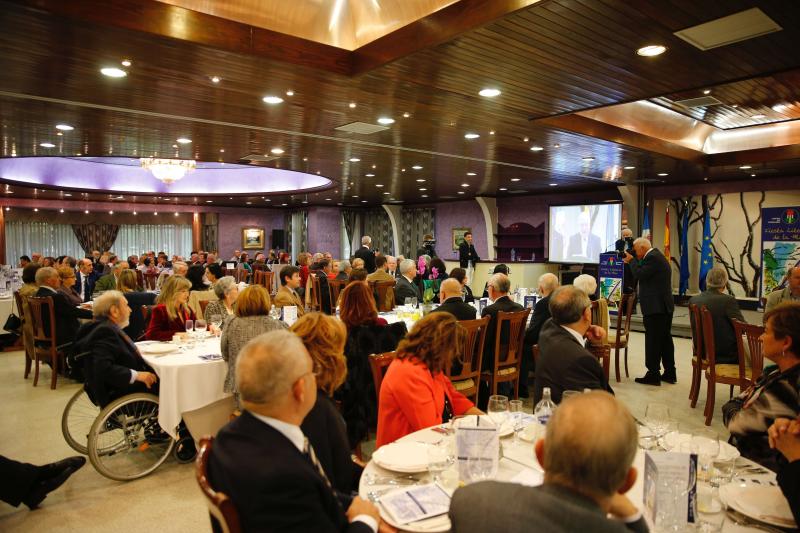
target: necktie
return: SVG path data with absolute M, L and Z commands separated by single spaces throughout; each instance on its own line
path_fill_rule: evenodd
M 304 455 L 307 457 L 323 480 L 328 488 L 334 493 L 335 491 L 332 486 L 330 481 L 324 471 L 323 467 L 319 462 L 313 448 L 307 438 L 304 437 Z

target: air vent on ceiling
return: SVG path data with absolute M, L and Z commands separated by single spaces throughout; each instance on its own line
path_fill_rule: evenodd
M 706 107 L 716 105 L 721 105 L 723 102 L 712 96 L 703 96 L 701 97 L 693 98 L 682 100 L 676 101 L 673 103 L 689 108 L 702 107 Z
M 673 34 L 701 50 L 707 50 L 754 38 L 782 30 L 782 28 L 759 8 L 753 8 L 678 31 Z
M 265 163 L 275 160 L 279 159 L 281 157 L 272 155 L 270 156 L 259 154 L 250 154 L 239 159 L 239 162 L 256 164 Z
M 389 129 L 389 128 L 381 125 L 365 123 L 363 122 L 353 122 L 335 128 L 335 130 L 351 133 L 355 133 L 365 135 L 372 134 Z

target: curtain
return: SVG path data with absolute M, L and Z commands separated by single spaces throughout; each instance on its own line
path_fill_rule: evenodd
M 202 244 L 202 249 L 206 251 L 218 251 L 218 228 L 216 224 L 212 225 L 203 225 Z
M 435 208 L 411 208 L 401 210 L 400 244 L 401 252 L 406 258 L 417 260 L 416 252 L 421 247 L 424 234 L 434 234 L 435 220 Z M 440 243 L 437 242 L 437 246 L 446 246 L 450 243 L 446 242 Z
M 99 224 L 91 223 L 89 224 L 73 224 L 72 227 L 75 235 L 82 246 L 84 251 L 88 254 L 94 250 L 98 250 L 102 252 L 110 250 L 116 239 L 120 226 L 113 224 Z
M 150 250 L 157 252 L 163 251 L 169 255 L 176 254 L 186 258 L 192 250 L 192 225 L 162 224 L 156 225 L 119 225 L 119 232 L 113 250 L 120 257 L 127 257 L 131 255 L 137 255 Z
M 286 251 L 293 259 L 295 253 L 293 245 L 292 218 L 292 213 L 288 213 L 284 215 L 284 227 L 286 238 Z
M 379 209 L 372 209 L 368 210 L 363 213 L 364 221 L 364 234 L 369 235 L 372 239 L 372 249 L 379 250 L 385 255 L 394 255 L 394 243 L 393 243 L 391 222 L 387 212 L 381 208 Z
M 85 257 L 84 249 L 76 237 L 71 224 L 54 224 L 47 222 L 13 221 L 7 221 L 5 228 L 6 236 L 6 257 L 9 264 L 16 265 L 19 257 L 23 255 L 29 256 L 35 252 L 48 256 L 57 257 L 61 255 L 67 255 L 77 258 Z
M 342 215 L 343 225 L 345 233 L 345 237 L 350 248 L 347 250 L 347 255 L 343 255 L 343 259 L 351 256 L 354 250 L 357 250 L 360 246 L 360 235 L 358 235 L 359 221 L 359 212 L 351 209 L 344 209 L 341 211 Z
M 308 251 L 308 243 L 307 239 L 308 235 L 308 210 L 302 210 L 291 213 L 291 232 L 292 252 L 294 259 L 302 251 Z

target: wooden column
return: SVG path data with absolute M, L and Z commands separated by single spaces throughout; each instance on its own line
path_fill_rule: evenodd
M 200 213 L 193 213 L 192 222 L 192 249 L 196 251 L 201 249 L 202 245 L 202 232 L 203 230 Z
M 0 208 L 0 264 L 6 264 L 6 249 L 5 226 L 5 212 L 1 205 Z M 12 262 L 12 267 L 16 267 L 16 264 Z

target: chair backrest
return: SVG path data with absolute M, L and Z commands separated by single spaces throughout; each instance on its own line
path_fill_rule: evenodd
M 396 351 L 374 354 L 370 354 L 368 357 L 375 388 L 376 398 L 379 402 L 380 394 L 380 387 L 384 376 L 389 366 L 395 358 L 396 354 Z
M 328 284 L 331 295 L 331 299 L 332 307 L 335 307 L 338 301 L 339 295 L 341 291 L 349 282 L 346 280 L 337 280 L 329 280 Z
M 157 285 L 157 281 L 160 274 L 157 272 L 145 272 L 144 275 L 144 284 L 143 286 L 145 290 L 155 290 Z
M 56 326 L 53 301 L 51 296 L 45 297 L 28 297 L 31 325 L 34 333 L 33 338 L 35 344 L 51 343 L 51 348 L 55 349 L 56 343 Z
M 307 306 L 313 311 L 318 311 L 321 309 L 320 284 L 320 280 L 315 272 L 310 272 L 306 285 L 306 296 L 305 301 Z
M 150 323 L 150 321 L 152 310 L 156 305 L 142 305 L 140 309 L 143 317 L 144 322 L 144 329 L 142 335 L 142 337 L 147 330 Z
M 715 367 L 716 363 L 715 352 L 715 342 L 713 316 L 706 306 L 702 306 L 700 310 L 701 318 L 704 352 L 709 368 L 709 372 L 711 376 L 716 376 Z M 739 369 L 739 383 L 743 388 L 749 381 L 749 376 L 746 375 L 745 361 L 744 357 L 740 354 L 738 363 Z
M 143 272 L 142 271 L 138 269 L 134 269 L 134 270 L 136 277 L 137 283 L 137 287 L 144 287 L 145 285 Z
M 705 359 L 705 354 L 703 350 L 703 329 L 701 319 L 700 308 L 695 304 L 689 304 L 689 315 L 692 332 L 693 350 L 693 356 L 697 358 L 700 361 Z
M 247 269 L 242 267 L 243 268 L 237 268 L 235 272 L 236 272 L 235 277 L 237 283 L 244 282 L 242 281 L 247 282 L 250 273 Z
M 394 289 L 396 282 L 395 280 L 388 280 L 386 281 L 372 281 L 368 282 L 376 296 L 377 307 L 379 312 L 390 311 L 394 308 Z
M 196 478 L 201 491 L 205 497 L 211 521 L 212 529 L 215 533 L 239 533 L 241 529 L 238 513 L 233 503 L 226 494 L 214 490 L 208 478 L 208 463 L 212 449 L 213 437 L 206 437 L 201 439 L 198 453 L 195 462 L 195 468 Z
M 616 326 L 617 332 L 617 338 L 627 334 L 630 332 L 630 324 L 633 310 L 636 298 L 636 293 L 624 293 L 620 300 L 617 311 L 617 322 Z
M 597 358 L 603 370 L 606 382 L 608 384 L 610 369 L 610 358 L 611 346 L 607 344 L 594 344 L 586 342 L 586 349 Z
M 750 379 L 753 383 L 761 376 L 763 369 L 763 349 L 760 337 L 764 331 L 764 326 L 755 324 L 751 324 L 734 319 L 733 322 L 737 343 L 737 349 L 740 361 L 744 361 L 747 357 L 746 350 L 749 351 L 751 371 Z
M 263 271 L 256 269 L 255 269 L 253 273 L 253 283 L 257 285 L 262 285 L 263 287 L 263 281 L 262 279 L 263 275 Z
M 608 332 L 609 326 L 609 322 L 608 305 L 607 300 L 603 298 L 599 298 L 598 300 L 591 301 L 592 315 L 592 325 L 599 325 L 604 331 Z M 599 344 L 607 344 L 607 337 L 597 342 Z
M 448 361 L 445 371 L 452 381 L 461 381 L 471 379 L 475 382 L 473 387 L 459 390 L 463 395 L 473 400 L 473 403 L 477 403 L 477 396 L 479 389 L 479 380 L 485 340 L 491 318 L 489 315 L 480 319 L 459 321 L 458 324 L 465 329 L 465 340 L 458 358 L 461 365 L 461 372 L 455 376 L 452 372 L 452 361 Z
M 521 362 L 523 341 L 525 332 L 525 327 L 528 316 L 531 311 L 530 307 L 521 311 L 511 312 L 498 311 L 497 316 L 497 320 L 495 336 L 495 350 L 494 371 L 496 375 L 498 370 L 511 367 L 519 367 Z M 505 327 L 507 334 L 504 339 L 502 333 Z
M 25 310 L 23 304 L 23 296 L 17 290 L 13 293 L 16 306 L 18 314 L 23 324 L 26 318 L 25 315 Z
M 237 268 L 231 269 L 226 268 L 224 271 L 226 276 L 231 276 L 235 278 L 237 277 L 238 270 L 241 270 Z
M 200 300 L 199 303 L 201 310 L 201 316 L 205 316 L 205 311 L 207 306 L 209 302 L 209 300 Z

